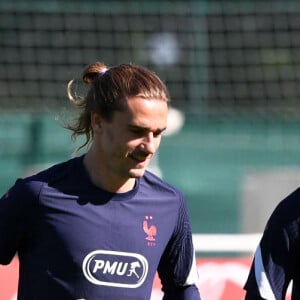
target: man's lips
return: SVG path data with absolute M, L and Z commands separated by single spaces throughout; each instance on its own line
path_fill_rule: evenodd
M 129 157 L 138 163 L 144 163 L 149 159 L 149 155 L 144 155 L 144 154 L 142 155 L 131 153 L 130 152 Z

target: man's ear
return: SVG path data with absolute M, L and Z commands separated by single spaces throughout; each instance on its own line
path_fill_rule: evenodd
M 100 129 L 101 129 L 102 118 L 101 117 L 99 113 L 95 112 L 91 112 L 91 126 L 94 132 Z

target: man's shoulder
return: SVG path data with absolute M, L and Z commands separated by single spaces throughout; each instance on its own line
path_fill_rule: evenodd
M 44 184 L 48 184 L 59 181 L 64 178 L 71 174 L 75 174 L 74 169 L 77 163 L 78 158 L 72 158 L 72 159 L 54 164 L 29 175 L 27 177 L 21 178 L 17 180 L 16 185 L 21 186 L 39 186 Z
M 143 180 L 144 184 L 150 186 L 151 188 L 158 189 L 162 192 L 164 191 L 166 192 L 170 192 L 179 195 L 180 197 L 182 196 L 182 192 L 179 188 L 172 184 L 168 182 L 162 178 L 152 172 L 146 171 L 143 177 Z

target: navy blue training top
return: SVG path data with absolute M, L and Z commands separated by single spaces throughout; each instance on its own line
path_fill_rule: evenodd
M 18 300 L 78 300 L 125 299 L 136 300 L 149 300 L 156 270 L 160 277 L 165 300 L 183 299 L 194 300 L 201 299 L 196 285 L 197 275 L 189 216 L 185 201 L 180 191 L 148 172 L 141 178 L 136 180 L 136 187 L 129 192 L 116 194 L 105 191 L 92 184 L 83 165 L 83 156 L 56 165 L 26 179 L 19 179 L 0 201 L 0 264 L 8 264 L 18 252 L 20 263 Z
M 263 299 L 274 300 L 285 300 L 288 286 L 292 281 L 292 292 L 291 299 L 294 300 L 300 299 L 300 188 L 292 193 L 278 204 L 268 221 L 261 240 L 256 251 L 248 278 L 245 285 L 246 294 L 245 299 L 250 300 L 259 300 Z

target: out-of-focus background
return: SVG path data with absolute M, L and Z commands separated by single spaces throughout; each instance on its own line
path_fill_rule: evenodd
M 76 0 L 52 1 L 48 0 L 6 1 L 0 0 L 0 189 L 1 195 L 14 183 L 15 179 L 69 158 L 80 142 L 73 144 L 68 131 L 63 128 L 63 121 L 74 114 L 66 96 L 66 86 L 69 80 L 74 78 L 80 80 L 82 70 L 88 64 L 100 59 L 108 65 L 131 62 L 143 65 L 156 72 L 168 86 L 171 95 L 173 112 L 170 116 L 170 127 L 176 126 L 163 140 L 154 167 L 164 179 L 177 186 L 184 192 L 191 212 L 192 227 L 195 234 L 242 234 L 261 233 L 269 215 L 279 201 L 299 185 L 300 177 L 300 84 L 300 2 L 287 0 L 257 1 L 253 0 L 227 1 L 200 0 L 196 1 L 128 1 Z

